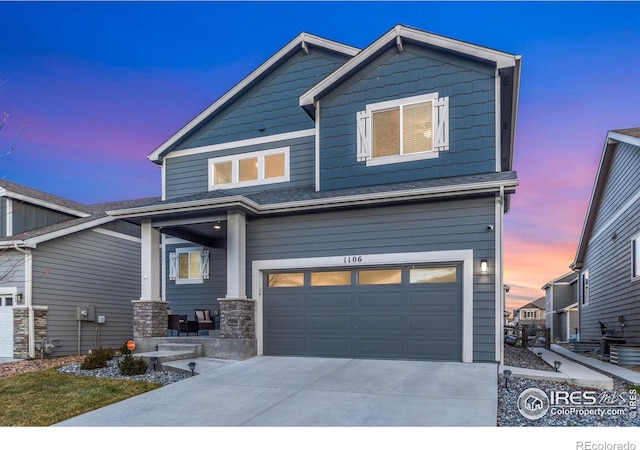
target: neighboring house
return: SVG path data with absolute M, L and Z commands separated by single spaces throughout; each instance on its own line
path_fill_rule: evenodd
M 546 283 L 542 288 L 545 292 L 546 304 L 546 327 L 550 329 L 550 335 L 553 342 L 567 342 L 573 337 L 577 337 L 578 331 L 578 319 L 577 286 L 578 277 L 575 272 L 571 272 Z
M 131 301 L 140 297 L 140 226 L 113 219 L 104 212 L 108 209 L 137 206 L 153 200 L 128 201 L 94 205 L 84 205 L 5 180 L 0 180 L 0 357 L 31 358 L 40 357 L 42 349 L 51 350 L 52 343 L 54 356 L 80 354 L 101 346 L 116 348 L 132 336 Z
M 542 297 L 531 302 L 514 311 L 514 321 L 515 325 L 525 325 L 530 326 L 534 325 L 536 326 L 545 325 L 545 312 L 546 298 Z
M 472 361 L 501 361 L 504 301 L 503 276 L 503 218 L 519 180 L 512 168 L 521 57 L 398 25 L 363 50 L 304 33 L 298 36 L 149 155 L 149 159 L 162 167 L 163 200 L 153 205 L 109 212 L 113 215 L 142 225 L 143 255 L 142 301 L 135 303 L 134 330 L 137 341 L 166 335 L 166 305 L 176 313 L 193 315 L 194 308 L 221 309 L 221 341 L 233 339 L 255 342 L 254 354 Z M 159 288 L 159 260 L 163 263 L 164 284 Z
M 606 334 L 625 338 L 627 343 L 640 344 L 640 128 L 608 131 L 606 138 L 583 228 L 572 269 L 579 271 L 579 319 L 580 340 L 599 340 L 602 335 L 601 322 Z

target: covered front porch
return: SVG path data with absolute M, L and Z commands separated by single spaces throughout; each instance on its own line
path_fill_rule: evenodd
M 245 359 L 256 355 L 255 302 L 246 296 L 246 211 L 239 208 L 209 208 L 175 211 L 150 208 L 148 212 L 137 211 L 125 219 L 141 224 L 141 298 L 133 300 L 133 336 L 136 342 L 136 351 L 149 352 L 168 344 L 196 344 L 199 356 L 234 359 Z M 180 333 L 169 329 L 169 315 L 187 320 L 189 328 Z M 198 326 L 198 314 L 204 313 L 210 322 L 208 327 Z M 114 212 L 121 215 L 127 211 Z

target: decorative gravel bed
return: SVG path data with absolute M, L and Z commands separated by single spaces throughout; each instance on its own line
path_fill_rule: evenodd
M 620 404 L 620 397 L 627 399 L 624 404 L 628 406 L 629 390 L 627 383 L 614 377 L 614 391 L 607 391 L 570 385 L 566 383 L 548 381 L 521 379 L 513 377 L 508 380 L 507 387 L 504 386 L 505 380 L 501 373 L 498 378 L 498 404 L 497 425 L 503 427 L 514 427 L 518 426 L 535 427 L 568 427 L 572 426 L 595 427 L 633 427 L 640 426 L 640 417 L 631 417 L 628 408 L 623 409 L 624 414 L 613 415 L 615 409 L 604 407 L 599 408 L 587 407 L 576 407 L 579 411 L 568 411 L 563 414 L 553 413 L 554 408 L 550 408 L 543 417 L 533 420 L 522 415 L 518 408 L 518 398 L 523 391 L 530 388 L 537 388 L 543 391 L 547 396 L 560 391 L 572 393 L 577 391 L 581 394 L 575 394 L 586 403 L 588 399 L 583 398 L 582 394 L 588 391 L 594 393 L 587 395 L 597 399 L 599 406 L 601 399 L 608 398 L 611 403 Z M 505 345 L 505 365 L 545 371 L 555 371 L 530 350 Z
M 82 370 L 80 362 L 64 366 L 57 369 L 58 372 L 75 375 L 90 376 L 101 378 L 113 378 L 160 383 L 164 386 L 190 377 L 192 375 L 170 371 L 154 371 L 150 369 L 144 374 L 133 376 L 126 376 L 122 375 L 116 361 L 112 360 L 107 362 L 107 367 L 98 369 L 88 370 Z

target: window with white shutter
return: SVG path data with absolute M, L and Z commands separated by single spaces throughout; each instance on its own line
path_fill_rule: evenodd
M 367 165 L 376 165 L 412 161 L 423 159 L 438 158 L 439 152 L 449 150 L 449 106 L 448 97 L 439 98 L 437 93 L 435 93 L 367 105 L 366 110 L 357 113 L 357 161 L 365 161 Z
M 169 279 L 174 281 L 178 284 L 185 284 L 202 283 L 204 279 L 209 279 L 209 251 L 199 247 L 191 247 L 187 248 L 180 248 L 169 254 Z

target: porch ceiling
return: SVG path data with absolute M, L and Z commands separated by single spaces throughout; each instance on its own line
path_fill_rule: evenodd
M 226 248 L 227 225 L 225 221 L 213 221 L 204 223 L 176 225 L 172 226 L 163 226 L 157 227 L 163 234 L 182 239 L 211 248 Z

